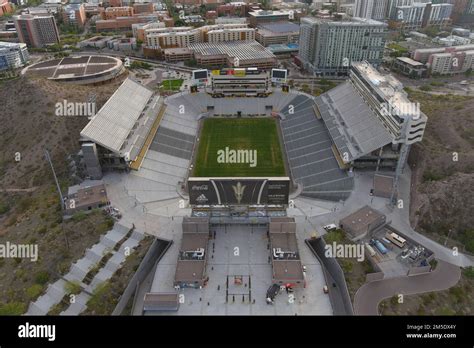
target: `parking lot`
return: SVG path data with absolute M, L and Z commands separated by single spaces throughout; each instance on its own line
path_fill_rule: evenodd
M 375 253 L 373 258 L 377 264 L 384 273 L 386 278 L 402 276 L 407 275 L 410 268 L 429 265 L 424 260 L 430 256 L 429 252 L 422 246 L 406 240 L 404 247 L 402 248 L 385 238 L 387 233 L 392 233 L 393 231 L 386 227 L 383 228 L 374 232 L 369 238 L 364 239 L 364 243 L 369 243 L 373 239 L 377 240 L 386 248 L 386 253 L 383 254 L 378 247 L 371 245 Z

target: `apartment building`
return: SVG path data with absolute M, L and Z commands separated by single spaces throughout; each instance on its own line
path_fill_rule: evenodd
M 433 4 L 429 2 L 415 2 L 410 5 L 396 6 L 391 18 L 392 19 L 400 23 L 404 29 L 410 30 L 414 30 L 432 25 L 444 25 L 449 23 L 450 18 L 453 8 L 452 4 L 445 3 Z
M 474 43 L 469 45 L 463 45 L 447 47 L 439 47 L 433 48 L 417 49 L 412 52 L 411 58 L 417 61 L 424 63 L 429 63 L 430 59 L 433 54 L 439 54 L 449 52 L 453 53 L 454 52 L 469 51 L 474 50 Z
M 134 11 L 133 7 L 125 6 L 121 6 L 123 7 L 109 7 L 105 10 L 104 15 L 106 20 L 116 19 L 118 17 L 129 17 L 134 15 Z
M 145 35 L 146 43 L 147 47 L 152 48 L 159 48 L 163 49 L 168 48 L 187 47 L 191 44 L 201 42 L 201 34 L 199 30 L 196 30 L 192 27 L 176 27 L 172 28 L 161 28 L 149 29 L 145 30 Z
M 123 17 L 117 17 L 116 19 L 104 20 L 96 20 L 96 31 L 104 31 L 111 30 L 109 31 L 122 30 L 131 30 L 134 24 L 143 23 L 154 22 L 158 21 L 158 16 L 155 14 L 142 14 L 138 15 Z
M 436 53 L 432 55 L 429 60 L 428 65 L 431 74 L 437 74 L 441 75 L 463 73 L 469 70 L 474 68 L 474 50 L 468 50 L 464 51 L 455 51 L 443 53 Z
M 197 28 L 191 27 L 177 27 L 169 28 L 144 26 L 143 33 L 144 41 L 149 48 L 184 48 L 196 43 L 207 42 L 216 43 L 221 42 L 238 41 L 255 40 L 255 29 L 249 27 L 245 24 L 221 24 L 219 25 L 210 25 Z M 142 34 L 137 27 L 136 35 Z
M 20 43 L 0 42 L 0 71 L 4 70 L 20 68 L 27 64 L 29 57 L 28 51 L 25 43 Z
M 310 17 L 301 18 L 299 44 L 299 57 L 305 69 L 312 71 L 317 75 L 324 76 L 337 76 L 346 75 L 350 67 L 351 62 L 367 61 L 377 67 L 382 61 L 387 32 L 387 25 L 381 22 L 369 19 L 355 18 L 349 21 L 334 21 Z
M 355 0 L 353 16 L 356 17 L 370 19 L 381 20 L 386 19 L 389 6 L 389 0 Z
M 62 16 L 63 18 L 63 22 L 68 25 L 75 26 L 80 28 L 84 27 L 84 25 L 86 21 L 86 12 L 84 4 L 69 4 L 63 8 Z
M 23 15 L 14 16 L 14 21 L 18 37 L 21 43 L 25 43 L 29 47 L 40 48 L 50 44 L 54 44 L 59 42 L 59 34 L 54 16 L 49 15 L 47 16 Z
M 199 28 L 202 34 L 202 42 L 215 42 L 238 41 L 255 40 L 255 28 L 248 28 L 247 24 L 227 24 L 225 25 L 212 25 L 206 26 Z
M 13 13 L 14 9 L 11 3 L 7 0 L 0 0 L 0 16 L 7 14 Z

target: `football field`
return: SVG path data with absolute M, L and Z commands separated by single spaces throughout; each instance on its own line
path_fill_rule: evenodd
M 218 118 L 208 118 L 204 122 L 200 138 L 193 176 L 202 177 L 259 177 L 286 176 L 282 153 L 278 137 L 276 120 L 268 118 L 234 118 L 230 119 Z

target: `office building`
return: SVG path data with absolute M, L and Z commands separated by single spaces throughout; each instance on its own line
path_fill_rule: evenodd
M 14 16 L 15 25 L 20 42 L 27 44 L 28 47 L 40 48 L 50 44 L 55 44 L 59 42 L 59 34 L 54 16 L 50 15 L 46 16 L 22 15 Z
M 305 69 L 312 71 L 317 75 L 324 76 L 338 76 L 347 74 L 351 63 L 365 60 L 376 66 L 382 62 L 383 52 L 385 44 L 387 31 L 387 25 L 381 22 L 369 19 L 354 18 L 349 21 L 333 21 L 309 17 L 303 17 L 300 25 L 299 52 L 299 57 Z

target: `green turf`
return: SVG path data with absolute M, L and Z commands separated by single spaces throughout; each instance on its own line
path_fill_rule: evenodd
M 270 118 L 252 119 L 243 118 L 233 119 L 210 118 L 205 120 L 201 134 L 194 172 L 194 176 L 203 177 L 255 177 L 286 176 L 277 130 L 276 120 Z M 226 147 L 236 150 L 257 150 L 257 162 L 255 167 L 250 167 L 248 163 L 218 163 L 218 150 L 225 150 Z
M 181 85 L 182 85 L 184 80 L 182 79 L 170 79 L 168 80 L 163 80 L 160 87 L 161 89 L 166 90 L 176 91 L 180 89 Z

